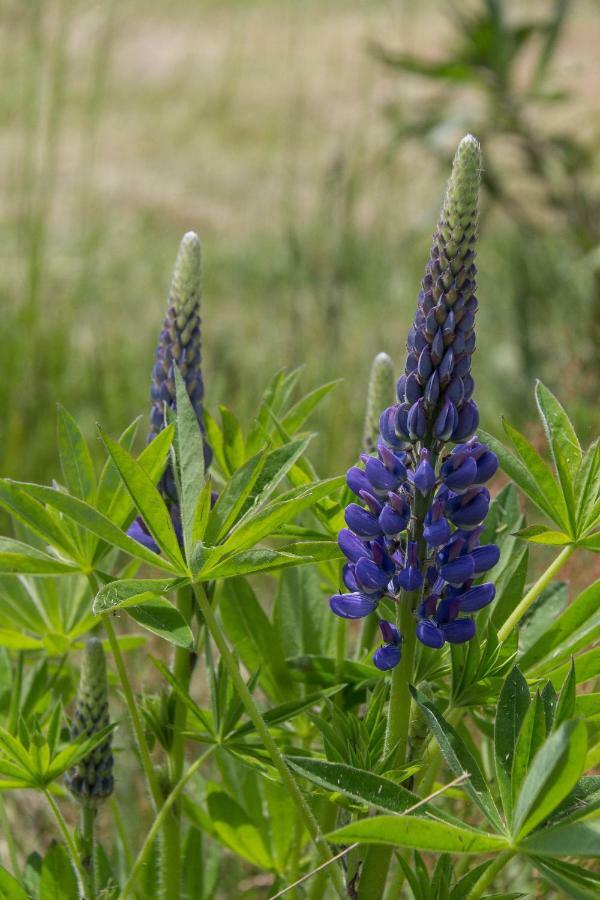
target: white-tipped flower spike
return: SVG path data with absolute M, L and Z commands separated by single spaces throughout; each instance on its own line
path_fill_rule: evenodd
M 394 402 L 395 392 L 395 381 L 394 366 L 392 360 L 388 354 L 381 352 L 374 358 L 371 369 L 368 388 L 363 441 L 363 449 L 370 453 L 376 449 L 379 432 L 379 422 L 382 410 L 388 407 Z
M 71 736 L 73 740 L 83 734 L 90 738 L 110 724 L 109 716 L 106 665 L 104 652 L 101 642 L 96 637 L 86 641 L 76 702 L 76 707 L 71 729 Z M 114 784 L 113 771 L 113 757 L 111 747 L 112 736 L 110 734 L 106 739 L 69 771 L 65 778 L 66 785 L 78 801 L 84 805 L 95 807 L 112 793 Z

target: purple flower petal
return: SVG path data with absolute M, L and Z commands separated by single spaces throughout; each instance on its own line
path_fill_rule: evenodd
M 390 645 L 385 645 L 380 647 L 373 653 L 373 663 L 379 670 L 386 671 L 392 669 L 400 662 L 401 656 L 401 650 L 400 646 Z
M 442 648 L 445 642 L 444 632 L 432 622 L 425 619 L 417 624 L 416 629 L 416 635 L 420 642 L 426 646 L 434 649 L 438 649 Z
M 448 624 L 441 626 L 445 638 L 449 643 L 458 644 L 464 643 L 470 640 L 474 637 L 476 630 L 475 622 L 471 619 L 459 619 Z
M 335 595 L 331 597 L 329 601 L 330 607 L 333 613 L 340 617 L 350 619 L 358 619 L 366 617 L 376 609 L 377 605 L 377 600 L 360 593 L 352 593 L 348 594 Z
M 495 586 L 491 583 L 484 583 L 468 590 L 457 598 L 460 602 L 460 611 L 467 613 L 473 613 L 485 607 L 494 600 L 496 591 Z
M 138 516 L 132 523 L 127 530 L 127 535 L 143 546 L 155 553 L 160 553 L 159 547 L 146 529 L 142 519 Z

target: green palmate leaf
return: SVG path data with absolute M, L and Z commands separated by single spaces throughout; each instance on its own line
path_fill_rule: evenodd
M 15 650 L 38 650 L 44 648 L 44 642 L 40 639 L 28 636 L 19 631 L 15 631 L 8 629 L 0 628 L 0 646 L 6 647 Z
M 193 531 L 196 511 L 204 484 L 205 475 L 204 468 L 204 445 L 196 414 L 193 408 L 184 382 L 177 366 L 175 366 L 176 402 L 176 433 L 173 446 L 175 453 L 176 463 L 180 486 L 180 500 L 184 545 L 188 556 L 193 545 Z
M 75 420 L 62 406 L 58 405 L 57 437 L 61 466 L 67 487 L 72 494 L 82 500 L 91 500 L 95 494 L 96 488 L 96 478 L 93 463 L 87 445 Z
M 496 588 L 496 598 L 490 609 L 491 621 L 496 628 L 500 628 L 503 623 L 513 611 L 523 596 L 528 570 L 529 549 L 525 543 L 509 554 L 504 568 L 495 580 Z M 490 579 L 494 577 L 492 573 Z
M 62 844 L 56 844 L 50 847 L 43 860 L 40 883 L 40 896 L 47 900 L 67 900 L 67 898 L 75 898 L 79 896 L 79 888 L 73 867 L 66 850 Z
M 558 521 L 560 524 L 560 513 L 549 504 L 533 476 L 522 462 L 505 448 L 503 444 L 487 432 L 479 429 L 478 433 L 480 437 L 498 457 L 502 469 L 542 512 L 552 520 L 557 522 L 557 513 L 559 513 Z
M 174 436 L 174 425 L 167 425 L 144 449 L 137 457 L 137 461 L 155 485 L 164 472 Z M 109 457 L 107 461 L 107 466 L 111 467 L 111 484 L 116 477 L 118 486 L 116 490 L 112 487 L 111 494 L 106 496 L 103 506 L 99 501 L 98 506 L 112 521 L 120 527 L 127 523 L 134 509 L 134 503 L 113 460 Z M 124 448 L 129 450 L 127 443 L 120 440 Z
M 597 531 L 579 541 L 578 545 L 593 552 L 600 552 L 600 531 Z
M 561 689 L 556 706 L 554 718 L 554 728 L 556 728 L 564 722 L 574 717 L 576 708 L 576 692 L 575 669 L 572 660 L 570 669 L 566 677 Z
M 504 539 L 517 529 L 523 520 L 519 504 L 519 497 L 515 484 L 507 484 L 492 501 L 485 521 L 484 530 L 481 536 L 481 544 L 502 543 Z
M 547 723 L 547 714 L 546 706 L 539 691 L 538 691 L 529 707 L 521 727 L 514 753 L 511 780 L 513 802 L 517 796 L 532 761 L 545 740 L 548 732 Z
M 547 858 L 535 859 L 535 865 L 544 877 L 553 887 L 557 888 L 573 900 L 596 900 L 600 893 L 600 876 L 586 868 Z
M 301 776 L 322 788 L 329 791 L 343 793 L 355 801 L 387 812 L 402 813 L 421 802 L 418 796 L 390 779 L 376 775 L 372 772 L 339 762 L 335 762 L 307 757 L 290 756 L 286 758 L 291 768 Z M 415 813 L 420 816 L 429 815 L 437 820 L 450 818 L 430 804 L 423 803 Z
M 340 379 L 327 383 L 317 388 L 309 393 L 300 400 L 282 417 L 281 422 L 282 427 L 288 432 L 293 434 L 301 427 L 319 403 L 341 383 Z
M 139 624 L 144 628 L 175 645 L 187 649 L 192 649 L 194 645 L 194 639 L 191 629 L 177 608 L 172 605 L 166 598 L 153 594 L 143 594 L 138 597 L 138 603 L 134 605 L 126 605 L 127 613 Z
M 219 839 L 223 843 L 236 853 L 260 868 L 270 870 L 274 866 L 265 840 L 262 834 L 240 805 L 235 802 L 229 795 L 219 790 L 209 792 L 207 799 L 207 804 L 213 830 Z
M 533 525 L 521 529 L 516 532 L 516 536 L 533 543 L 551 546 L 563 546 L 573 543 L 572 538 L 567 534 L 561 531 L 553 530 L 542 525 Z
M 101 437 L 121 476 L 137 508 L 154 540 L 180 571 L 185 571 L 185 566 L 168 510 L 159 492 L 144 469 L 127 451 L 100 429 Z
M 576 698 L 576 710 L 577 714 L 587 719 L 600 715 L 600 693 L 591 693 L 587 694 L 582 694 Z
M 585 725 L 579 721 L 566 721 L 549 736 L 536 755 L 522 785 L 515 805 L 513 827 L 513 833 L 517 840 L 521 839 L 547 818 L 563 799 L 570 793 L 584 770 L 587 746 Z
M 66 573 L 75 573 L 79 571 L 79 567 L 68 562 L 59 560 L 20 541 L 9 538 L 0 537 L 0 573 L 40 575 L 58 575 Z
M 296 567 L 285 570 L 281 576 L 273 614 L 273 620 L 278 640 L 290 655 L 297 656 L 304 654 L 319 654 L 328 650 L 334 623 L 321 589 L 318 571 L 313 567 Z
M 568 603 L 568 592 L 566 582 L 551 582 L 542 592 L 521 622 L 519 630 L 519 667 L 525 671 L 530 667 L 532 658 L 539 651 L 532 651 L 539 642 L 544 640 L 544 636 L 548 631 L 551 623 L 558 619 Z
M 14 877 L 2 867 L 0 865 L 0 900 L 29 900 L 29 896 Z
M 556 809 L 549 820 L 549 824 L 563 824 L 567 821 L 572 822 L 590 817 L 600 808 L 600 774 L 590 776 L 582 776 L 578 781 L 574 789 L 561 803 Z
M 56 518 L 46 507 L 29 495 L 16 484 L 7 479 L 1 479 L 0 484 L 0 504 L 13 516 L 49 544 L 68 555 L 72 559 L 77 559 L 77 550 L 68 536 L 61 527 L 60 523 Z
M 582 533 L 594 524 L 594 509 L 598 501 L 600 490 L 600 440 L 596 440 L 585 453 L 575 479 L 575 493 L 577 501 L 577 517 L 578 532 Z
M 550 448 L 567 508 L 571 529 L 575 529 L 576 523 L 576 504 L 574 490 L 574 480 L 582 460 L 582 453 L 580 445 L 572 425 L 565 411 L 552 394 L 539 380 L 536 385 L 536 400 Z
M 444 718 L 433 702 L 426 697 L 423 693 L 411 687 L 411 694 L 423 713 L 450 769 L 457 777 L 466 772 L 470 776 L 463 786 L 465 791 L 469 794 L 491 824 L 498 829 L 502 829 L 502 822 L 485 779 L 477 762 L 457 733 Z
M 588 857 L 600 857 L 600 821 L 591 821 L 564 825 L 542 830 L 529 837 L 520 844 L 520 849 L 526 853 L 551 857 L 557 856 Z
M 580 684 L 590 680 L 600 675 L 600 647 L 595 647 L 575 658 L 575 671 L 576 683 Z M 547 676 L 557 690 L 559 689 L 568 673 L 571 665 L 570 662 L 548 672 Z
M 266 693 L 277 700 L 287 700 L 294 696 L 296 689 L 291 679 L 282 648 L 277 640 L 275 632 L 249 584 L 243 578 L 232 578 L 223 584 L 220 602 L 220 610 L 228 636 L 249 672 L 260 670 L 259 680 Z
M 526 680 L 516 666 L 511 672 L 505 682 L 501 691 L 497 707 L 494 734 L 495 766 L 500 793 L 507 819 L 510 820 L 512 813 L 512 799 L 511 776 L 514 754 L 519 734 L 530 704 L 530 698 L 529 689 Z
M 113 546 L 156 567 L 173 571 L 173 565 L 169 562 L 131 538 L 108 518 L 93 507 L 87 503 L 61 491 L 44 486 L 21 483 L 21 487 L 36 498 L 59 511 L 82 527 Z
M 337 844 L 348 844 L 353 842 L 382 844 L 391 846 L 412 848 L 432 852 L 444 852 L 474 854 L 498 851 L 507 847 L 507 842 L 502 837 L 455 826 L 445 822 L 437 822 L 430 819 L 384 815 L 365 819 L 352 823 L 328 835 L 328 839 Z
M 559 616 L 551 614 L 553 610 L 548 610 L 546 629 L 524 653 L 518 664 L 527 671 L 541 664 L 539 663 L 549 657 L 548 664 L 559 656 L 562 658 L 564 652 L 569 653 L 569 648 L 576 642 L 581 630 L 586 643 L 590 643 L 595 639 L 596 629 L 600 627 L 600 579 L 587 588 Z
M 109 456 L 105 462 L 98 483 L 95 506 L 102 512 L 107 512 L 110 506 L 114 496 L 122 486 L 121 479 L 118 470 Z M 141 420 L 141 416 L 139 416 L 121 433 L 118 443 L 130 452 L 132 452 L 139 424 Z
M 311 709 L 328 697 L 335 696 L 341 689 L 340 685 L 305 696 L 300 700 L 286 702 L 263 713 L 263 719 L 270 727 L 289 721 L 302 713 Z M 233 740 L 254 732 L 255 728 L 250 721 L 235 729 L 230 735 Z
M 266 462 L 267 452 L 265 451 L 254 456 L 236 471 L 221 493 L 211 512 L 203 539 L 208 545 L 213 545 L 223 538 L 234 523 L 251 493 Z
M 317 558 L 313 556 L 304 557 L 281 551 L 277 551 L 264 548 L 241 551 L 213 565 L 210 555 L 206 562 L 195 575 L 195 580 L 210 581 L 219 578 L 226 578 L 276 570 L 315 562 Z
M 302 439 L 287 441 L 281 446 L 271 451 L 267 456 L 266 460 L 247 502 L 247 508 L 244 512 L 249 512 L 252 505 L 254 511 L 263 506 L 283 480 L 299 461 L 314 436 L 309 435 Z
M 143 594 L 151 593 L 156 595 L 169 592 L 184 586 L 187 582 L 183 579 L 128 579 L 113 581 L 103 586 L 99 591 L 94 601 L 93 608 L 94 614 L 98 615 L 121 606 L 136 605 L 136 598 Z
M 555 519 L 565 528 L 569 528 L 569 519 L 564 497 L 559 486 L 553 476 L 551 469 L 524 436 L 503 419 L 503 425 L 505 432 L 511 441 L 518 455 L 536 484 L 547 505 L 556 512 Z

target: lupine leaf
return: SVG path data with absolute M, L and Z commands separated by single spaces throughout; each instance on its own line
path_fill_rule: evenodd
M 512 814 L 511 772 L 515 750 L 519 733 L 530 704 L 530 696 L 526 680 L 516 666 L 506 679 L 499 697 L 496 715 L 494 734 L 495 766 L 499 788 L 505 812 L 509 821 Z
M 518 455 L 535 481 L 541 493 L 550 507 L 557 512 L 556 520 L 562 524 L 564 528 L 568 527 L 569 521 L 565 501 L 560 488 L 553 476 L 551 469 L 534 448 L 521 433 L 511 426 L 507 421 L 503 420 L 502 424 L 505 432 L 512 443 Z
M 428 699 L 423 693 L 412 687 L 411 693 L 426 719 L 449 767 L 456 777 L 466 772 L 470 777 L 463 785 L 464 790 L 469 794 L 491 824 L 499 830 L 503 825 L 485 779 L 477 762 L 454 729 L 444 718 L 433 702 Z
M 584 538 L 578 542 L 578 546 L 582 547 L 589 550 L 593 552 L 600 552 L 600 531 L 598 531 Z
M 551 546 L 563 546 L 573 543 L 573 539 L 567 534 L 561 531 L 554 530 L 542 525 L 532 525 L 521 529 L 516 532 L 516 536 L 533 543 Z
M 486 443 L 498 458 L 502 469 L 531 501 L 547 516 L 554 521 L 556 517 L 554 510 L 540 490 L 534 478 L 522 462 L 505 448 L 503 444 L 494 437 L 481 429 L 478 429 L 478 434 L 481 440 Z
M 537 666 L 550 655 L 555 656 L 553 652 L 569 644 L 579 630 L 585 626 L 589 627 L 590 621 L 595 628 L 596 619 L 600 625 L 598 613 L 600 609 L 600 580 L 597 580 L 583 591 L 558 617 L 549 615 L 547 628 L 532 646 L 528 648 L 519 661 L 519 665 L 526 670 Z M 589 640 L 594 640 L 593 635 Z
M 210 556 L 204 566 L 194 573 L 195 580 L 211 581 L 217 578 L 228 578 L 262 572 L 271 571 L 317 561 L 314 556 L 304 557 L 281 551 L 277 551 L 266 548 L 258 548 L 251 550 L 241 551 L 213 564 Z
M 543 877 L 554 887 L 565 893 L 572 900 L 597 900 L 600 890 L 600 875 L 582 867 L 551 859 L 542 858 L 534 860 L 536 868 L 540 871 Z
M 576 705 L 576 693 L 575 670 L 573 661 L 571 661 L 571 666 L 563 684 L 557 702 L 554 719 L 554 727 L 555 729 L 564 722 L 574 717 Z
M 233 578 L 224 582 L 221 595 L 220 610 L 229 639 L 234 645 L 248 671 L 252 672 L 260 669 L 259 679 L 266 693 L 279 700 L 289 700 L 297 690 L 292 682 L 282 649 L 276 638 L 275 632 L 249 584 L 242 578 Z
M 29 896 L 14 877 L 0 865 L 0 900 L 29 900 Z
M 0 537 L 0 573 L 43 575 L 57 575 L 67 573 L 75 573 L 79 571 L 79 567 L 50 556 L 22 542 L 10 538 Z
M 270 870 L 273 865 L 266 843 L 261 833 L 240 805 L 235 802 L 229 795 L 222 791 L 215 790 L 209 793 L 207 799 L 208 810 L 214 831 L 221 841 L 236 853 L 260 868 Z
M 279 587 L 274 606 L 273 621 L 279 641 L 290 655 L 299 656 L 303 654 L 318 654 L 329 650 L 329 639 L 334 623 L 321 589 L 318 571 L 313 567 L 295 567 L 284 570 L 279 581 Z
M 576 434 L 565 411 L 552 394 L 539 380 L 536 385 L 536 400 L 542 420 L 566 504 L 571 526 L 574 531 L 576 524 L 576 506 L 574 492 L 574 479 L 581 463 L 582 453 Z
M 600 647 L 595 647 L 575 658 L 575 667 L 576 683 L 580 684 L 590 680 L 600 675 Z M 548 672 L 547 676 L 557 690 L 560 688 L 570 668 L 570 662 Z
M 154 594 L 167 593 L 185 585 L 186 581 L 182 579 L 128 579 L 109 582 L 100 589 L 94 600 L 93 609 L 95 616 L 113 609 L 131 604 L 135 605 L 135 599 L 142 594 L 150 593 Z
M 303 439 L 285 442 L 282 446 L 271 451 L 267 456 L 266 460 L 247 502 L 247 508 L 244 513 L 254 512 L 263 506 L 289 472 L 302 457 L 314 435 L 310 434 Z
M 559 619 L 568 603 L 568 592 L 566 582 L 551 582 L 542 592 L 521 622 L 519 630 L 519 666 L 524 672 L 530 667 L 532 658 L 537 656 L 537 652 L 543 652 L 538 648 L 544 641 L 544 636 L 555 621 Z
M 506 840 L 500 836 L 458 827 L 445 822 L 439 822 L 416 817 L 384 815 L 356 821 L 327 835 L 328 839 L 334 843 L 345 844 L 356 842 L 363 844 L 373 843 L 399 847 L 407 847 L 432 852 L 444 852 L 473 854 L 498 851 L 508 846 Z
M 204 445 L 197 417 L 190 400 L 185 383 L 177 366 L 175 366 L 176 406 L 176 431 L 173 446 L 175 452 L 177 471 L 179 476 L 181 493 L 180 500 L 184 545 L 189 556 L 193 543 L 193 530 L 196 510 L 204 485 L 205 474 L 204 467 Z
M 109 509 L 111 503 L 114 495 L 122 486 L 120 475 L 114 463 L 110 457 L 107 457 L 100 476 L 96 493 L 96 500 L 95 505 L 100 511 L 105 512 Z M 132 451 L 141 417 L 139 416 L 132 421 L 122 433 L 118 440 L 119 444 L 132 453 Z
M 168 510 L 160 494 L 145 470 L 129 453 L 100 429 L 102 439 L 116 465 L 127 488 L 149 531 L 158 545 L 172 561 L 179 570 L 185 571 L 185 566 Z
M 527 577 L 528 567 L 529 549 L 525 543 L 509 558 L 508 564 L 496 581 L 496 597 L 494 603 L 489 607 L 491 621 L 496 628 L 500 628 L 501 625 L 513 611 L 516 606 L 522 598 Z
M 139 624 L 151 632 L 177 646 L 187 649 L 192 649 L 194 645 L 194 639 L 191 629 L 177 608 L 165 598 L 154 594 L 141 594 L 139 598 L 139 603 L 135 605 L 126 605 L 127 613 Z
M 236 520 L 239 513 L 252 491 L 266 460 L 266 450 L 254 456 L 235 472 L 221 493 L 211 512 L 203 539 L 208 545 L 215 544 L 224 537 Z
M 22 488 L 41 501 L 55 508 L 81 526 L 115 547 L 156 567 L 172 571 L 174 567 L 171 563 L 131 538 L 108 518 L 93 507 L 87 503 L 61 491 L 46 486 L 20 483 Z
M 538 691 L 529 707 L 522 723 L 514 753 L 511 778 L 513 802 L 516 799 L 531 763 L 546 738 L 548 732 L 545 705 L 539 691 Z
M 64 900 L 77 897 L 79 893 L 78 883 L 70 860 L 66 850 L 62 844 L 54 844 L 47 852 L 43 860 L 40 883 L 40 896 L 47 900 Z
M 534 758 L 533 763 L 524 780 L 515 804 L 513 827 L 513 833 L 518 841 L 526 835 L 545 819 L 572 790 L 584 769 L 587 746 L 585 725 L 579 721 L 567 721 L 562 724 L 548 738 Z
M 600 857 L 600 821 L 590 821 L 563 825 L 552 828 L 541 830 L 530 836 L 520 844 L 520 848 L 523 852 L 543 856 Z
M 580 533 L 593 525 L 593 510 L 598 500 L 600 489 L 600 440 L 596 440 L 585 453 L 575 479 L 575 492 L 577 500 L 577 525 Z
M 221 416 L 223 440 L 223 458 L 226 467 L 225 471 L 229 478 L 237 468 L 242 465 L 245 459 L 245 452 L 244 441 L 240 426 L 236 417 L 226 406 L 220 405 L 219 409 Z
M 304 423 L 319 403 L 341 383 L 341 379 L 326 383 L 313 390 L 302 398 L 282 417 L 281 422 L 282 426 L 290 433 L 295 433 Z
M 174 425 L 168 425 L 151 441 L 137 457 L 137 461 L 155 485 L 164 472 L 175 432 Z M 114 523 L 121 527 L 127 522 L 135 506 L 130 494 L 126 487 L 112 459 L 109 455 L 108 462 L 113 465 L 119 480 L 119 486 L 117 490 L 112 492 L 112 497 L 106 497 L 109 504 L 106 514 Z M 122 444 L 127 449 L 126 444 Z
M 12 515 L 45 541 L 54 547 L 64 552 L 73 559 L 77 559 L 77 550 L 52 513 L 47 510 L 44 505 L 31 496 L 17 484 L 7 479 L 0 479 L 0 504 Z
M 72 494 L 82 500 L 90 501 L 96 490 L 96 478 L 93 463 L 87 445 L 75 420 L 59 403 L 58 408 L 57 437 L 61 466 L 67 487 Z

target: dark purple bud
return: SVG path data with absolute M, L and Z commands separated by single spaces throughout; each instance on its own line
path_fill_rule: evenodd
M 373 515 L 378 517 L 382 509 L 382 505 L 373 494 L 369 491 L 364 490 L 360 492 L 360 497 L 367 505 L 370 511 Z
M 421 352 L 418 362 L 417 373 L 422 384 L 426 383 L 433 371 L 433 366 L 429 347 L 425 347 Z
M 403 441 L 409 441 L 410 439 L 408 424 L 408 415 L 411 408 L 406 404 L 402 404 L 396 408 L 395 418 L 394 422 L 395 432 Z
M 454 376 L 451 380 L 445 390 L 444 395 L 445 399 L 451 401 L 458 409 L 464 400 L 464 392 L 463 381 L 461 378 Z
M 398 400 L 401 404 L 406 400 L 405 392 L 407 376 L 404 374 L 400 376 L 397 382 L 396 389 Z
M 440 384 L 442 388 L 446 387 L 449 383 L 451 378 L 454 366 L 454 352 L 452 347 L 449 347 L 446 351 L 442 359 L 438 369 Z
M 342 571 L 342 577 L 344 584 L 349 591 L 354 592 L 360 591 L 360 588 L 356 580 L 355 573 L 355 565 L 345 564 Z
M 429 618 L 434 616 L 436 611 L 437 605 L 440 595 L 434 592 L 428 596 L 419 605 L 417 609 L 417 615 L 419 619 Z
M 430 408 L 434 408 L 438 403 L 440 395 L 440 382 L 438 372 L 436 369 L 430 377 L 426 385 L 424 393 L 424 398 L 425 402 Z
M 441 626 L 445 638 L 449 643 L 458 644 L 464 643 L 470 640 L 474 637 L 476 630 L 475 622 L 471 619 L 459 619 L 448 624 Z
M 406 478 L 405 453 L 397 454 L 395 453 L 383 444 L 378 444 L 378 450 L 382 461 L 386 468 L 400 479 Z
M 483 484 L 489 480 L 496 472 L 498 468 L 498 460 L 496 456 L 492 451 L 487 450 L 476 460 L 477 470 L 477 474 L 474 484 Z
M 138 516 L 133 521 L 126 532 L 129 537 L 148 549 L 158 554 L 160 551 L 158 546 L 150 534 L 147 530 L 142 518 Z
M 400 646 L 392 645 L 385 645 L 378 648 L 373 655 L 373 662 L 376 667 L 382 671 L 386 671 L 392 669 L 400 662 L 401 656 L 401 650 Z
M 416 635 L 420 642 L 426 646 L 433 649 L 441 649 L 445 642 L 444 632 L 436 625 L 431 621 L 424 619 L 417 624 L 416 629 Z
M 438 328 L 432 343 L 430 352 L 432 363 L 436 366 L 438 366 L 444 354 L 444 343 L 441 329 Z
M 472 555 L 464 555 L 445 564 L 440 567 L 440 574 L 443 579 L 449 583 L 457 586 L 461 585 L 470 578 L 472 578 L 474 573 L 474 563 Z
M 365 474 L 371 486 L 366 488 L 367 490 L 372 489 L 379 493 L 387 493 L 394 490 L 398 487 L 400 480 L 394 473 L 389 470 L 381 460 L 374 457 L 367 458 L 365 469 Z
M 385 504 L 379 517 L 379 525 L 384 534 L 390 538 L 395 537 L 406 529 L 410 515 L 410 510 L 407 505 L 406 512 L 397 512 L 391 505 Z
M 464 392 L 464 400 L 466 401 L 470 399 L 473 393 L 474 389 L 474 380 L 471 374 L 467 373 L 462 380 Z
M 383 641 L 389 644 L 400 645 L 402 638 L 396 626 L 387 620 L 380 619 L 378 623 L 382 636 Z
M 393 406 L 386 409 L 380 417 L 379 426 L 381 439 L 392 448 L 400 450 L 402 447 L 402 440 L 409 440 L 407 432 L 404 437 L 399 437 L 396 431 L 395 425 L 396 425 L 397 412 L 400 407 Z
M 420 399 L 411 406 L 407 419 L 407 424 L 409 436 L 412 441 L 420 440 L 425 436 L 426 428 L 426 419 L 424 407 L 424 400 Z
M 360 497 L 361 491 L 369 491 L 372 489 L 370 481 L 366 476 L 365 471 L 356 466 L 352 466 L 346 473 L 346 482 L 351 491 Z
M 433 433 L 436 438 L 442 441 L 447 441 L 455 430 L 458 419 L 458 415 L 455 407 L 453 403 L 446 399 L 434 423 Z
M 472 458 L 467 457 L 452 471 L 450 466 L 445 463 L 442 467 L 442 474 L 444 482 L 449 489 L 455 492 L 465 490 L 474 483 L 477 473 L 477 463 Z
M 332 612 L 340 617 L 350 619 L 356 619 L 363 618 L 367 616 L 377 608 L 377 600 L 371 597 L 358 593 L 349 594 L 335 595 L 331 597 L 329 602 Z
M 391 577 L 387 573 L 377 566 L 375 562 L 366 558 L 362 558 L 356 563 L 354 572 L 359 591 L 369 594 L 374 593 L 380 593 L 384 591 Z
M 345 514 L 345 520 L 349 528 L 357 535 L 366 539 L 380 536 L 382 532 L 378 521 L 378 517 L 369 512 L 357 504 L 351 503 L 346 507 Z
M 343 529 L 339 531 L 338 540 L 338 544 L 341 550 L 350 562 L 356 562 L 363 557 L 368 557 L 371 555 L 369 547 L 352 532 L 348 529 Z
M 485 607 L 491 603 L 495 596 L 496 591 L 495 586 L 491 583 L 485 583 L 471 588 L 457 597 L 460 603 L 460 612 L 473 613 Z
M 474 401 L 470 400 L 463 405 L 458 416 L 458 421 L 452 433 L 452 440 L 457 441 L 461 441 L 471 435 L 477 429 L 479 422 L 479 415 L 477 406 Z
M 470 356 L 463 353 L 459 359 L 458 352 L 456 352 L 455 357 L 454 374 L 462 378 L 470 372 L 471 360 Z
M 431 491 L 435 484 L 435 472 L 429 460 L 429 454 L 427 450 L 422 450 L 421 452 L 419 465 L 417 467 L 413 477 L 413 482 L 417 490 L 425 497 Z
M 408 541 L 405 563 L 405 566 L 397 577 L 398 583 L 400 587 L 407 591 L 412 591 L 416 590 L 421 586 L 423 579 L 419 567 L 417 544 L 413 541 Z
M 499 547 L 493 544 L 473 548 L 472 553 L 475 565 L 474 574 L 480 574 L 493 568 L 498 562 L 500 555 Z
M 418 378 L 417 374 L 414 372 L 407 377 L 405 388 L 405 394 L 406 400 L 410 405 L 415 403 L 422 397 L 422 387 Z
M 436 609 L 435 618 L 438 625 L 443 625 L 453 621 L 456 619 L 460 609 L 460 599 L 456 596 L 448 596 L 442 599 Z
M 425 540 L 430 546 L 435 547 L 443 545 L 449 540 L 451 533 L 450 525 L 445 517 L 441 517 L 435 522 L 427 518 L 431 515 L 428 513 L 425 518 L 423 535 Z

